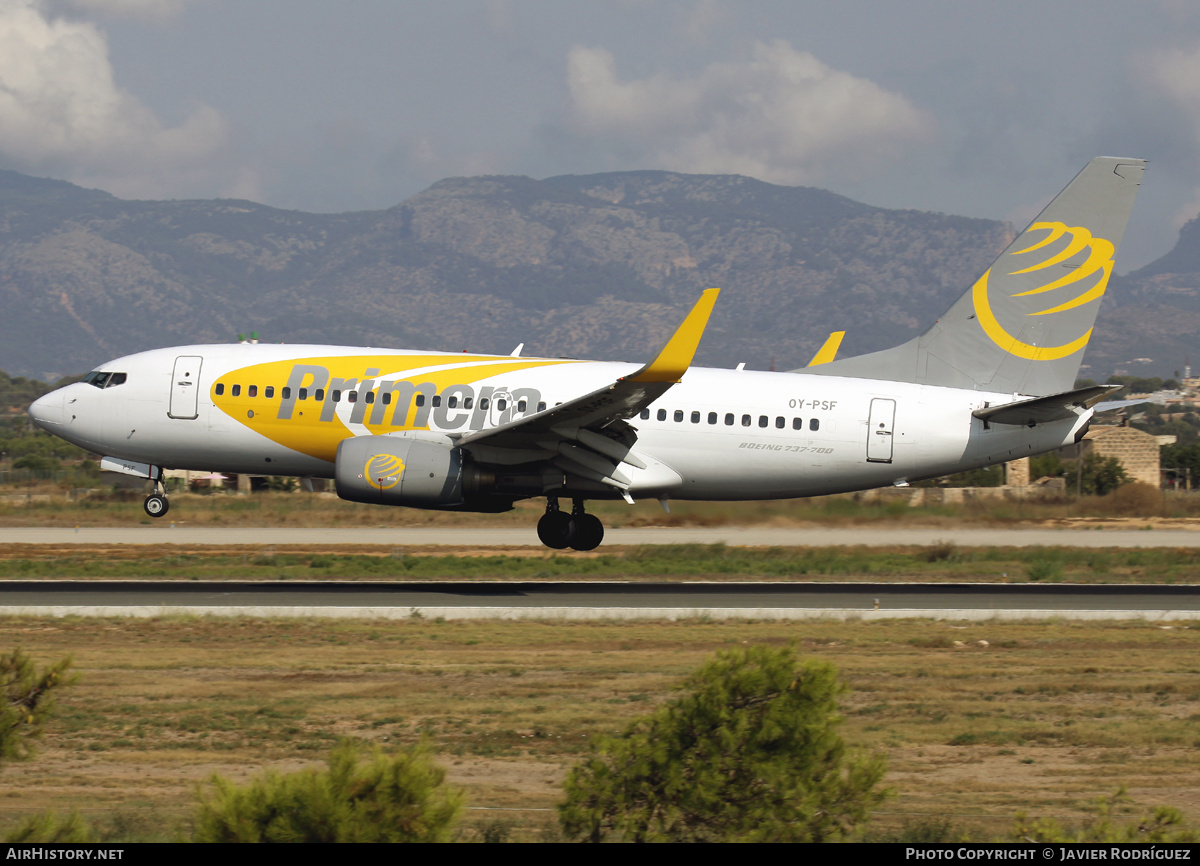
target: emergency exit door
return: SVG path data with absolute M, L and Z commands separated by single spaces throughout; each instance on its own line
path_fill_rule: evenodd
M 895 399 L 877 398 L 871 400 L 868 427 L 867 462 L 891 463 L 893 458 L 893 430 L 895 410 Z

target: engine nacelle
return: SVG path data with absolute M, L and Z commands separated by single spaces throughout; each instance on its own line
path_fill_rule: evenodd
M 464 469 L 462 452 L 452 447 L 448 439 L 421 439 L 398 435 L 373 435 L 345 439 L 339 444 L 336 457 L 335 483 L 338 496 L 345 500 L 375 504 L 398 505 L 422 508 L 453 508 L 464 503 Z

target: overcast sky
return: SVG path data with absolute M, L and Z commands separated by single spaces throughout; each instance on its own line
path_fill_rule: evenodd
M 0 0 L 0 168 L 69 180 L 131 198 L 242 197 L 280 207 L 327 212 L 389 207 L 445 176 L 487 174 L 552 175 L 646 168 L 749 175 L 772 183 L 822 186 L 867 203 L 1025 222 L 1094 155 L 1142 156 L 1152 163 L 1116 268 L 1124 273 L 1173 247 L 1179 225 L 1200 213 L 1200 4 L 1192 0 L 1008 0 L 1004 3 L 763 0 L 560 2 L 530 0 Z

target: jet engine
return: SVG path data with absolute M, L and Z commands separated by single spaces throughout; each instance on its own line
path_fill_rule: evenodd
M 464 504 L 465 492 L 474 492 L 478 485 L 478 472 L 472 467 L 464 467 L 463 452 L 452 447 L 448 439 L 421 439 L 407 436 L 375 435 L 350 438 L 342 441 L 337 450 L 335 476 L 337 493 L 340 498 L 358 502 L 426 508 L 454 508 Z

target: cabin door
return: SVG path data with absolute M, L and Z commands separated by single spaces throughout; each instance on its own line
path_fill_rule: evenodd
M 171 383 L 171 389 L 168 415 L 172 418 L 189 420 L 197 418 L 200 375 L 202 360 L 201 356 L 179 356 L 175 361 Z
M 867 462 L 891 463 L 893 458 L 893 431 L 895 408 L 895 399 L 876 398 L 871 401 L 868 427 Z

